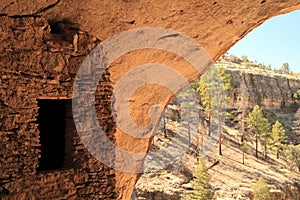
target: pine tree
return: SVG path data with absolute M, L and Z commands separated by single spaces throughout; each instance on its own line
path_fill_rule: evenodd
M 260 136 L 262 144 L 264 148 L 264 151 L 265 159 L 267 159 L 267 149 L 272 138 L 271 137 L 270 128 L 270 124 L 267 118 L 264 118 L 261 125 L 261 131 Z
M 245 98 L 247 93 L 246 90 L 247 90 L 246 83 L 244 76 L 244 72 L 241 72 L 241 82 L 239 91 L 240 93 L 241 99 L 239 107 L 239 111 L 240 110 L 242 114 L 241 127 L 242 134 L 241 138 L 241 142 L 240 147 L 243 153 L 243 157 L 242 161 L 244 165 L 245 163 L 245 152 L 247 152 L 249 148 L 249 147 L 246 142 L 245 127 L 245 120 L 246 110 L 248 106 L 248 103 L 246 103 Z
M 285 152 L 285 158 L 289 164 L 289 165 L 291 168 L 292 169 L 298 169 L 299 173 L 300 171 L 300 144 L 296 145 L 288 145 L 288 146 Z
M 248 57 L 244 55 L 242 56 L 241 57 L 243 62 L 249 62 Z
M 300 107 L 295 114 L 292 121 L 292 132 L 291 130 L 292 135 L 299 136 L 300 130 Z M 298 142 L 297 140 L 296 142 Z
M 225 115 L 225 107 L 229 99 L 226 95 L 226 91 L 230 90 L 231 86 L 230 83 L 231 79 L 230 75 L 225 73 L 226 71 L 225 67 L 222 66 L 218 67 L 212 66 L 200 79 L 198 87 L 196 89 L 200 94 L 201 101 L 208 115 L 209 123 L 208 134 L 210 137 L 211 129 L 213 112 L 216 112 L 217 114 L 219 141 L 219 154 L 222 155 L 221 145 L 222 137 L 222 120 Z
M 267 65 L 266 69 L 267 71 L 271 71 L 272 69 L 271 65 L 269 65 L 271 64 Z
M 260 177 L 256 183 L 252 188 L 253 193 L 254 197 L 253 200 L 272 200 L 274 199 L 267 184 L 263 178 L 264 177 Z
M 243 153 L 243 156 L 242 163 L 245 164 L 245 153 L 247 153 L 249 149 L 249 146 L 245 140 L 244 139 L 241 143 L 240 147 Z
M 249 113 L 249 115 L 247 119 L 247 122 L 248 126 L 255 136 L 256 152 L 256 156 L 258 159 L 258 142 L 261 135 L 267 132 L 267 128 L 269 125 L 268 119 L 265 118 L 263 114 L 262 110 L 259 105 L 256 105 L 253 109 L 253 111 Z M 267 134 L 266 134 L 262 136 L 265 136 L 266 138 Z
M 166 109 L 163 115 L 163 129 L 164 137 L 167 138 L 167 134 L 166 125 Z
M 199 84 L 196 89 L 200 94 L 200 96 L 201 102 L 208 116 L 208 136 L 210 136 L 211 130 L 212 112 L 211 95 L 209 91 L 208 87 L 204 78 L 203 77 L 199 79 Z
M 258 66 L 260 69 L 265 70 L 266 70 L 266 66 L 263 64 L 259 63 Z
M 199 162 L 198 167 L 194 174 L 194 178 L 195 177 L 192 182 L 193 186 L 193 194 L 192 194 L 190 199 L 193 200 L 209 200 L 213 199 L 213 192 L 211 191 L 211 187 L 209 183 L 209 176 L 206 170 L 205 163 L 204 159 L 202 157 Z
M 189 146 L 191 143 L 191 123 L 195 122 L 193 121 L 198 121 L 198 117 L 195 113 L 199 113 L 199 101 L 198 103 L 197 98 L 195 95 L 196 91 L 195 90 L 193 87 L 189 87 L 186 89 L 178 95 L 178 99 L 180 106 L 182 118 L 187 120 L 187 124 L 188 138 Z M 195 114 L 190 114 L 193 113 Z
M 277 159 L 279 159 L 279 155 L 281 151 L 282 152 L 285 147 L 286 147 L 287 139 L 285 135 L 285 131 L 281 123 L 277 120 L 274 125 L 273 125 L 271 134 L 272 140 L 270 144 L 271 149 L 276 152 L 277 156 Z
M 290 71 L 289 65 L 286 61 L 284 64 L 283 62 L 280 70 L 282 73 L 288 74 Z
M 298 103 L 300 100 L 300 90 L 299 90 L 293 94 L 293 98 L 296 103 Z

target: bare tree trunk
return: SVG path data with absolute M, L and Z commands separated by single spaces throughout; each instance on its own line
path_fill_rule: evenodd
M 218 114 L 218 125 L 219 139 L 219 155 L 222 155 L 222 150 L 221 146 L 222 142 L 222 132 L 221 127 L 222 129 L 221 125 L 221 121 L 220 114 Z
M 241 144 L 245 145 L 245 122 L 246 108 L 247 110 L 245 102 L 246 90 L 246 85 L 245 81 L 243 77 L 243 71 L 241 74 L 241 83 L 240 88 L 241 102 L 240 107 L 242 110 L 242 127 L 241 127 L 242 129 Z M 245 150 L 243 147 L 243 164 L 245 164 Z
M 242 129 L 241 144 L 245 145 L 244 144 L 245 136 L 245 123 L 244 125 L 245 121 L 245 111 L 243 108 L 242 115 Z M 245 151 L 243 148 L 242 152 L 243 150 L 243 161 L 242 163 L 245 164 L 244 160 L 245 154 L 244 156 L 245 152 L 244 151 Z
M 164 137 L 167 138 L 166 127 L 166 115 L 164 112 L 163 119 L 163 127 Z
M 188 136 L 189 146 L 191 144 L 191 140 L 190 129 L 190 120 L 188 120 Z
M 256 142 L 255 140 L 256 144 L 256 157 L 258 160 L 258 134 L 256 134 Z
M 242 137 L 241 142 L 244 142 L 245 136 L 245 109 L 243 109 L 242 114 Z
M 212 122 L 211 124 L 212 120 L 212 114 L 210 111 L 209 115 L 209 119 L 208 124 L 209 122 L 208 127 L 208 136 L 212 135 L 211 134 L 211 126 Z
M 264 143 L 265 149 L 265 159 L 267 159 L 267 141 L 265 139 L 265 145 Z

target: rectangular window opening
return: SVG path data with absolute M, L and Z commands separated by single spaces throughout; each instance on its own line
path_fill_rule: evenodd
M 69 148 L 70 146 L 70 138 L 66 138 L 71 135 L 66 131 L 74 130 L 74 124 L 72 116 L 71 107 L 71 99 L 56 100 L 54 99 L 38 99 L 39 114 L 37 120 L 38 125 L 39 123 L 40 141 L 40 151 L 39 166 L 37 171 L 41 171 L 56 170 L 62 169 L 70 167 L 70 163 L 68 161 L 73 159 L 69 155 L 70 149 L 66 149 L 66 145 Z

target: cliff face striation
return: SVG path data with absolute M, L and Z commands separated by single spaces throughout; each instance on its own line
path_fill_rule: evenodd
M 288 75 L 278 74 L 257 69 L 256 70 L 242 69 L 232 69 L 228 68 L 227 73 L 231 75 L 231 85 L 233 89 L 230 95 L 232 99 L 227 108 L 245 108 L 250 109 L 259 104 L 262 108 L 270 110 L 275 110 L 279 111 L 283 113 L 295 112 L 297 105 L 293 96 L 296 91 L 300 89 L 300 79 L 295 77 L 296 76 Z
M 242 68 L 233 68 L 227 67 L 227 73 L 231 75 L 231 86 L 233 90 L 230 93 L 231 100 L 227 106 L 228 111 L 238 111 L 236 112 L 232 112 L 236 117 L 232 120 L 233 124 L 240 124 L 241 118 L 238 114 L 242 110 L 251 111 L 255 105 L 259 105 L 264 111 L 265 116 L 267 117 L 272 124 L 278 119 L 283 125 L 290 143 L 299 144 L 300 140 L 299 136 L 292 131 L 294 126 L 293 121 L 295 121 L 296 114 L 299 107 L 299 102 L 297 102 L 293 95 L 298 90 L 300 89 L 300 80 L 298 76 L 287 74 L 281 74 L 254 68 L 248 69 Z

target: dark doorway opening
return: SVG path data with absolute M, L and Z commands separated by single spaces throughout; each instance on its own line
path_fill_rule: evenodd
M 62 169 L 64 165 L 65 153 L 65 144 L 66 122 L 66 106 L 70 100 L 56 100 L 42 99 L 38 101 L 39 111 L 39 115 L 37 121 L 39 125 L 41 150 L 40 155 L 38 171 L 42 171 Z

